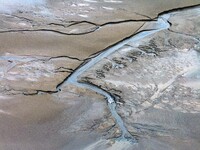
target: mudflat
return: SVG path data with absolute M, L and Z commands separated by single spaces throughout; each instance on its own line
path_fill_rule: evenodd
M 109 149 L 130 150 L 159 149 L 163 150 L 174 149 L 188 149 L 197 150 L 199 146 L 199 123 L 200 79 L 199 74 L 200 48 L 199 25 L 200 15 L 199 0 L 158 0 L 154 1 L 144 0 L 139 1 L 135 0 L 104 0 L 64 1 L 42 0 L 30 1 L 26 0 L 14 1 L 0 1 L 0 102 L 0 149 L 5 150 L 39 150 L 76 150 L 83 149 L 88 150 Z M 107 103 L 105 96 L 93 90 L 88 89 L 87 86 L 79 87 L 75 84 L 64 82 L 85 64 L 116 45 L 118 46 L 115 52 L 101 59 L 77 78 L 78 82 L 104 90 L 113 98 L 116 104 L 116 111 L 130 135 L 121 140 L 122 130 Z M 120 44 L 121 41 L 132 38 L 138 33 L 155 32 L 139 40 Z M 158 31 L 160 25 L 157 16 L 162 20 L 161 14 L 168 14 L 169 18 L 162 21 L 170 27 Z M 62 87 L 58 89 L 62 82 Z

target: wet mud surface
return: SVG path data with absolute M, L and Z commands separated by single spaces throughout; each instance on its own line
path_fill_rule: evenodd
M 199 8 L 196 9 L 173 13 L 169 19 L 171 26 L 169 29 L 158 32 L 137 42 L 130 42 L 119 49 L 114 53 L 104 59 L 93 67 L 82 76 L 79 80 L 95 84 L 108 91 L 115 97 L 116 103 L 118 103 L 117 111 L 124 121 L 125 125 L 130 133 L 139 141 L 135 146 L 130 146 L 130 149 L 194 149 L 198 149 L 199 145 L 199 126 L 198 128 L 200 88 L 199 90 L 199 65 L 200 61 L 199 44 L 199 29 L 198 24 L 199 12 Z M 189 20 L 185 26 L 184 24 L 185 20 Z
M 200 21 L 200 6 L 190 7 L 199 4 L 199 0 L 167 1 L 153 1 L 144 0 L 139 2 L 130 0 L 123 1 L 115 0 L 56 1 L 51 0 L 43 1 L 29 1 L 25 0 L 17 1 L 0 1 L 0 119 L 0 149 L 5 150 L 34 150 L 38 149 L 45 150 L 76 150 L 83 149 L 87 150 L 114 149 L 136 150 L 153 149 L 167 150 L 174 149 L 181 150 L 186 149 L 198 150 L 200 130 L 199 126 L 200 98 Z M 118 140 L 122 133 L 120 127 L 110 111 L 104 96 L 99 93 L 83 87 L 79 87 L 72 83 L 62 86 L 59 92 L 58 86 L 79 68 L 108 49 L 113 47 L 117 43 L 140 32 L 147 31 L 152 31 L 158 28 L 157 21 L 157 16 L 163 12 L 171 14 L 168 20 L 170 27 L 133 42 L 129 42 L 120 46 L 117 50 L 90 67 L 78 77 L 78 81 L 91 84 L 104 90 L 112 96 L 116 103 L 116 111 L 121 118 L 127 130 L 136 141 Z M 174 11 L 164 12 L 175 9 Z M 185 8 L 181 10 L 176 8 Z

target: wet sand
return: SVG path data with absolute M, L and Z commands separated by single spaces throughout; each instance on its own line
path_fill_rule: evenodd
M 130 42 L 119 49 L 114 53 L 94 66 L 83 75 L 80 80 L 85 80 L 85 77 L 89 83 L 91 82 L 96 85 L 101 85 L 101 88 L 108 91 L 116 98 L 118 105 L 117 110 L 124 121 L 128 130 L 134 137 L 138 139 L 138 144 L 136 144 L 130 149 L 161 149 L 165 150 L 172 149 L 192 149 L 197 150 L 199 146 L 199 110 L 199 100 L 200 92 L 198 84 L 199 84 L 199 66 L 200 62 L 199 43 L 199 34 L 198 19 L 200 15 L 198 8 L 180 12 L 174 12 L 169 19 L 171 26 L 169 29 L 158 32 L 151 36 L 145 38 L 136 42 Z M 187 19 L 189 22 L 185 23 Z
M 34 150 L 39 149 L 43 150 L 114 149 L 198 149 L 199 129 L 198 125 L 199 115 L 199 84 L 198 72 L 184 75 L 183 71 L 195 66 L 200 57 L 192 49 L 199 51 L 199 9 L 192 9 L 187 11 L 175 12 L 169 20 L 172 24 L 169 30 L 160 32 L 137 43 L 130 43 L 117 52 L 100 62 L 83 75 L 81 79 L 87 82 L 91 82 L 101 87 L 113 95 L 117 101 L 117 110 L 130 133 L 138 140 L 138 144 L 132 144 L 126 141 L 114 141 L 115 137 L 120 137 L 120 130 L 110 113 L 105 99 L 97 93 L 71 85 L 66 86 L 60 92 L 56 91 L 56 87 L 82 63 L 106 48 L 142 30 L 155 28 L 153 19 L 160 13 L 171 9 L 199 4 L 199 0 L 151 1 L 144 0 L 139 2 L 130 0 L 122 1 L 113 1 L 107 0 L 97 1 L 93 0 L 75 1 L 26 1 L 20 2 L 8 1 L 4 2 L 0 0 L 0 77 L 0 149 L 7 150 L 13 150 L 17 149 L 24 150 Z M 172 83 L 170 78 L 175 78 Z M 134 64 L 136 56 L 138 60 Z M 150 51 L 147 55 L 145 50 Z

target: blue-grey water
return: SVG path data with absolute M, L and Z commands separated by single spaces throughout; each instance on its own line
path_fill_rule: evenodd
M 110 55 L 122 47 L 129 42 L 135 42 L 153 34 L 162 30 L 167 29 L 171 26 L 170 25 L 167 21 L 169 19 L 170 15 L 161 15 L 157 20 L 154 25 L 155 29 L 150 30 L 141 32 L 127 39 L 120 42 L 112 47 L 107 49 L 95 57 L 90 59 L 91 60 L 73 72 L 69 78 L 67 80 L 57 87 L 58 90 L 61 90 L 64 85 L 66 86 L 68 84 L 73 84 L 79 87 L 85 88 L 96 92 L 99 94 L 104 96 L 107 100 L 110 111 L 120 129 L 122 133 L 120 138 L 118 139 L 123 140 L 128 140 L 135 141 L 135 140 L 130 134 L 127 130 L 124 124 L 122 119 L 118 114 L 116 110 L 116 104 L 114 98 L 107 92 L 99 87 L 96 86 L 88 83 L 83 83 L 78 81 L 80 76 L 86 71 L 92 67 L 104 58 Z
M 21 10 L 26 9 L 29 7 L 33 7 L 37 5 L 44 5 L 46 2 L 46 0 L 0 0 L 0 13 L 11 13 L 19 9 Z

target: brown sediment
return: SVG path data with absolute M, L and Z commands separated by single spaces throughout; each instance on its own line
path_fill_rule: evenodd
M 53 56 L 60 56 L 64 55 L 69 56 L 76 57 L 80 59 L 85 59 L 90 55 L 110 45 L 115 43 L 124 37 L 130 35 L 136 31 L 143 23 L 132 23 L 127 23 L 112 25 L 108 25 L 101 28 L 96 32 L 84 35 L 74 36 L 61 36 L 54 33 L 38 32 L 13 33 L 3 33 L 0 40 L 1 42 L 1 53 L 7 52 L 18 55 L 30 55 Z M 9 42 L 9 45 L 5 43 Z
M 12 14 L 1 14 L 0 37 L 1 70 L 0 105 L 0 148 L 5 150 L 16 149 L 73 149 L 83 149 L 85 146 L 88 149 L 96 149 L 98 145 L 104 149 L 110 147 L 116 147 L 129 148 L 133 146 L 128 143 L 123 143 L 117 142 L 114 144 L 108 140 L 98 140 L 101 138 L 105 139 L 119 136 L 119 129 L 115 124 L 102 97 L 92 91 L 72 86 L 65 87 L 61 92 L 57 92 L 56 86 L 69 76 L 84 60 L 88 61 L 91 56 L 108 47 L 144 28 L 141 28 L 145 22 L 154 22 L 159 13 L 170 9 L 179 10 L 181 9 L 176 9 L 190 5 L 196 5 L 200 1 L 159 1 L 153 2 L 147 1 L 126 1 L 121 4 L 117 4 L 100 2 L 90 4 L 95 10 L 81 6 L 72 8 L 71 5 L 81 3 L 78 1 L 72 1 L 65 3 L 50 1 L 48 8 L 54 16 L 46 16 L 40 14 L 40 8 L 30 11 L 21 12 L 17 11 Z M 142 51 L 144 55 L 136 62 L 136 66 L 130 63 L 130 59 L 134 62 L 139 53 L 131 52 L 126 57 L 126 54 L 118 52 L 101 61 L 100 63 L 89 71 L 87 75 L 87 82 L 91 82 L 110 92 L 116 98 L 118 104 L 124 103 L 124 105 L 118 105 L 117 110 L 122 117 L 130 133 L 139 138 L 139 146 L 144 147 L 148 147 L 146 143 L 158 149 L 159 145 L 153 143 L 161 143 L 167 147 L 169 143 L 176 147 L 180 147 L 189 146 L 185 144 L 189 141 L 193 142 L 194 150 L 198 145 L 195 139 L 198 139 L 198 127 L 193 124 L 186 125 L 184 118 L 188 121 L 188 117 L 198 125 L 198 113 L 196 116 L 192 115 L 200 110 L 193 105 L 198 105 L 198 101 L 195 96 L 199 93 L 192 93 L 194 102 L 185 100 L 183 102 L 183 108 L 179 108 L 180 101 L 177 100 L 177 107 L 172 107 L 170 102 L 166 107 L 157 99 L 152 102 L 145 100 L 142 96 L 152 96 L 154 91 L 160 92 L 156 98 L 159 98 L 170 86 L 174 87 L 166 93 L 164 98 L 169 97 L 174 90 L 181 94 L 188 93 L 188 89 L 182 87 L 185 78 L 181 79 L 177 76 L 178 81 L 172 82 L 165 89 L 158 90 L 158 86 L 143 87 L 142 85 L 151 80 L 155 76 L 155 82 L 166 82 L 171 76 L 157 79 L 153 69 L 144 67 L 153 63 L 152 56 L 156 56 L 155 64 L 160 64 L 160 60 L 164 57 L 176 59 L 173 54 L 179 54 L 175 49 L 192 49 L 194 45 L 198 42 L 198 19 L 193 20 L 192 18 L 196 18 L 195 13 L 191 11 L 192 15 L 188 17 L 188 12 L 182 12 L 177 14 L 169 20 L 172 24 L 170 29 L 173 33 L 166 31 L 156 34 L 155 39 L 157 46 L 150 40 L 149 44 L 145 43 L 145 39 L 140 47 L 136 47 L 136 51 Z M 177 131 L 180 125 L 172 126 L 177 123 L 176 117 L 182 121 L 188 139 L 184 142 L 180 142 L 179 136 L 185 138 L 185 133 Z M 102 72 L 101 65 L 107 62 L 111 66 L 119 65 L 121 69 L 108 68 Z M 178 64 L 174 73 L 172 65 L 170 71 L 176 75 L 176 71 L 178 72 L 182 69 L 180 64 Z M 142 74 L 145 75 L 138 79 L 137 76 L 138 71 L 142 73 L 146 68 L 147 73 Z M 170 124 L 167 128 L 165 123 L 159 121 L 163 119 L 169 120 Z M 183 60 L 183 64 L 187 63 L 192 66 L 193 61 L 188 58 L 188 62 Z M 113 11 L 103 8 L 104 4 L 107 7 L 114 7 Z M 176 142 L 173 142 L 165 136 L 172 136 Z M 195 128 L 196 134 L 186 129 Z M 88 18 L 84 18 L 79 15 L 81 14 L 88 15 Z M 189 18 L 189 26 L 185 20 L 185 17 Z M 165 109 L 172 111 L 177 111 L 179 112 L 169 113 Z M 182 86 L 176 86 L 180 80 Z M 156 114 L 162 114 L 163 118 L 160 118 Z M 133 43 L 125 46 L 134 47 Z M 70 16 L 73 11 L 76 15 Z M 9 56 L 8 60 L 3 56 Z M 195 107 L 191 111 L 189 107 Z M 155 121 L 160 123 L 154 125 Z M 16 60 L 12 58 L 20 57 Z M 188 112 L 188 116 L 183 113 Z M 147 137 L 152 137 L 149 141 Z M 136 99 L 139 101 L 131 102 Z M 23 60 L 26 58 L 32 60 Z M 179 138 L 175 138 L 175 134 Z M 170 53 L 172 48 L 173 53 Z M 144 113 L 144 115 L 137 115 Z
M 117 110 L 124 121 L 125 125 L 130 133 L 134 136 L 138 137 L 138 144 L 134 149 L 145 149 L 150 146 L 154 149 L 160 148 L 161 145 L 167 149 L 182 149 L 184 146 L 187 149 L 198 149 L 199 143 L 199 132 L 198 121 L 200 109 L 199 104 L 199 96 L 200 92 L 196 85 L 191 86 L 191 81 L 195 81 L 198 86 L 199 78 L 199 73 L 200 55 L 198 51 L 199 40 L 199 26 L 199 8 L 191 9 L 180 12 L 173 12 L 169 20 L 171 23 L 171 28 L 156 33 L 137 42 L 130 42 L 126 45 L 118 50 L 114 53 L 101 61 L 85 73 L 82 78 L 87 77 L 87 81 L 99 86 L 100 84 L 102 89 L 111 91 L 111 94 L 116 97 L 118 105 Z M 113 88 L 117 90 L 109 90 Z M 169 140 L 169 137 L 174 140 Z M 109 68 L 104 66 L 110 66 Z M 187 143 L 193 143 L 190 145 Z

